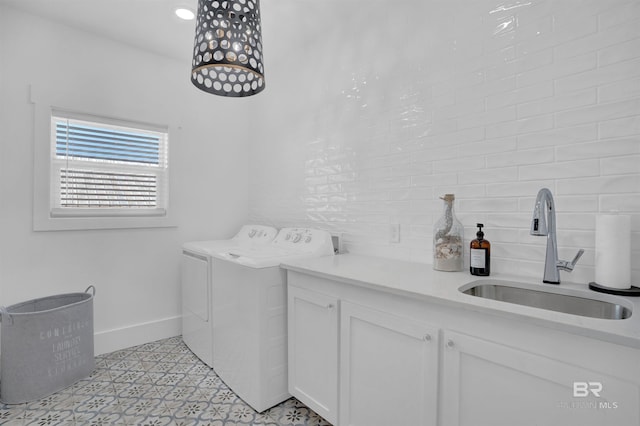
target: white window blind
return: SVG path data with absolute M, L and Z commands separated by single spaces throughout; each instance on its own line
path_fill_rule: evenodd
M 108 216 L 161 215 L 166 213 L 167 198 L 168 132 L 150 126 L 111 120 L 85 119 L 56 112 L 52 116 L 52 163 L 51 172 L 52 216 Z

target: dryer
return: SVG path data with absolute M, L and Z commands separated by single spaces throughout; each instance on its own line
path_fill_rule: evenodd
M 196 241 L 185 243 L 182 248 L 181 271 L 182 317 L 182 339 L 191 351 L 210 367 L 213 367 L 212 305 L 212 253 L 237 249 L 249 249 L 271 242 L 277 233 L 277 229 L 272 227 L 260 225 L 244 225 L 233 238 L 226 240 Z
M 283 228 L 272 242 L 260 247 L 236 247 L 232 249 L 219 251 L 213 260 L 213 338 L 215 343 L 213 353 L 214 371 L 236 394 L 257 411 L 261 412 L 289 398 L 287 377 L 286 272 L 278 266 L 284 261 L 296 258 L 334 255 L 334 250 L 331 235 L 326 231 L 304 228 Z

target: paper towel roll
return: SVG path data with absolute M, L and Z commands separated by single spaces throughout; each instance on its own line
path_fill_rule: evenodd
M 631 286 L 630 280 L 631 266 L 630 262 L 631 256 L 631 249 L 630 216 L 626 215 L 610 214 L 599 214 L 596 219 L 596 238 L 595 245 L 596 249 L 595 258 L 595 279 L 596 283 L 602 286 L 619 289 L 629 289 Z

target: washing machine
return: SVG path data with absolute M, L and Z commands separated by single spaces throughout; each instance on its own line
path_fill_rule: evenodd
M 260 247 L 240 247 L 220 251 L 213 259 L 213 338 L 215 343 L 213 353 L 214 371 L 236 394 L 259 413 L 289 398 L 287 387 L 287 373 L 286 272 L 278 266 L 289 259 L 334 255 L 334 250 L 331 235 L 326 231 L 304 228 L 283 228 L 272 242 Z
M 277 229 L 272 227 L 260 225 L 244 225 L 233 238 L 226 240 L 196 241 L 185 243 L 182 248 L 181 271 L 182 317 L 182 338 L 191 351 L 209 366 L 213 368 L 213 352 L 212 305 L 211 301 L 212 291 L 212 253 L 231 251 L 235 249 L 249 249 L 270 243 L 277 234 Z

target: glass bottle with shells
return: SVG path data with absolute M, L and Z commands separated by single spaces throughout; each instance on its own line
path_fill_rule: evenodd
M 445 194 L 445 197 L 440 197 L 444 202 L 444 211 L 443 215 L 436 223 L 434 227 L 433 248 L 433 269 L 441 271 L 462 271 L 464 268 L 464 251 L 463 247 L 464 235 L 464 230 L 462 225 L 457 219 L 454 212 L 454 206 L 455 194 Z

